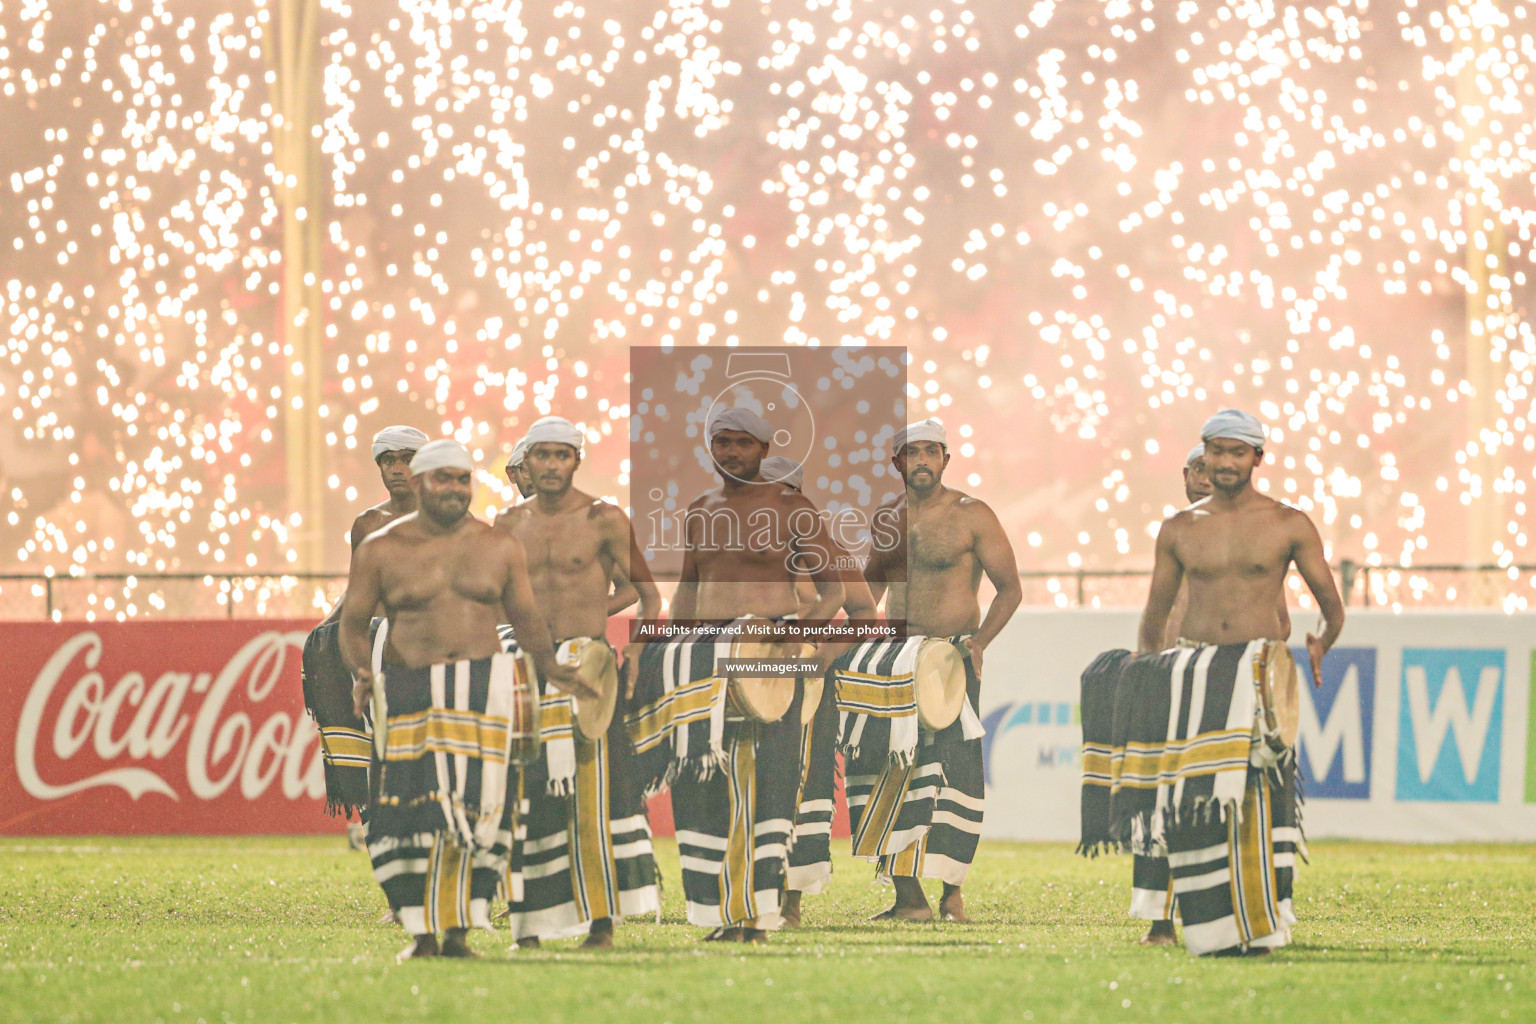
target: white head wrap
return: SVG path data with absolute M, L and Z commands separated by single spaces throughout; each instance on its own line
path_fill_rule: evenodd
M 376 462 L 385 452 L 401 450 L 418 451 L 430 440 L 425 433 L 415 428 L 402 425 L 393 425 L 383 429 L 374 436 L 372 444 L 372 456 Z
M 420 475 L 441 468 L 457 469 L 470 472 L 474 472 L 474 465 L 469 453 L 462 445 L 450 439 L 444 439 L 426 443 L 411 461 L 410 468 L 413 475 Z
M 514 446 L 508 458 L 506 465 L 507 469 L 513 469 L 521 465 L 525 457 L 530 446 L 527 437 L 518 441 Z
M 1186 458 L 1185 468 L 1187 468 L 1197 460 L 1203 458 L 1205 454 L 1205 448 L 1204 441 L 1191 449 Z
M 1202 441 L 1208 441 L 1214 438 L 1224 438 L 1239 441 L 1258 449 L 1264 446 L 1266 433 L 1262 423 L 1251 414 L 1235 409 L 1227 409 L 1219 412 L 1206 421 L 1201 432 Z
M 535 421 L 524 436 L 522 444 L 526 444 L 524 451 L 536 444 L 548 442 L 569 445 L 581 453 L 584 437 L 583 433 L 568 420 L 562 417 L 550 415 Z
M 762 460 L 759 472 L 765 481 L 782 483 L 798 491 L 802 486 L 804 466 L 796 460 L 780 456 L 772 456 Z
M 724 430 L 732 430 L 746 432 L 762 443 L 769 443 L 773 434 L 772 428 L 762 417 L 748 409 L 740 407 L 721 408 L 717 408 L 709 420 L 706 432 L 708 440 L 712 442 L 715 437 Z
M 909 424 L 894 435 L 892 442 L 892 455 L 900 454 L 903 448 L 909 443 L 933 441 L 947 448 L 947 430 L 937 418 L 931 418 Z

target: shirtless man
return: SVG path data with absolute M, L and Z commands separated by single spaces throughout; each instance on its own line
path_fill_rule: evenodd
M 572 638 L 604 638 L 609 617 L 639 600 L 643 619 L 654 620 L 661 616 L 661 598 L 638 548 L 629 518 L 621 509 L 573 487 L 574 474 L 581 463 L 582 433 L 566 419 L 550 415 L 534 423 L 520 445 L 523 475 L 531 483 L 535 497 L 499 514 L 493 528 L 515 538 L 526 552 L 532 593 L 556 643 Z M 643 814 L 643 799 L 625 777 L 628 760 L 621 715 L 615 717 L 619 732 L 596 742 L 580 739 L 582 755 L 601 767 L 595 772 L 577 774 L 572 797 L 553 797 L 540 788 L 530 793 L 529 841 L 544 850 L 566 833 L 565 850 L 582 841 L 577 829 L 567 827 L 569 799 L 609 808 L 609 840 L 579 851 L 588 871 L 600 869 L 609 880 L 615 904 L 603 893 L 590 892 L 587 898 L 609 912 L 592 917 L 584 948 L 613 947 L 613 913 L 643 914 L 657 910 L 656 871 L 647 833 L 639 841 L 630 834 Z M 563 931 L 585 924 L 576 894 L 561 886 L 558 894 L 529 892 L 513 909 L 513 931 L 521 948 L 537 947 L 541 941 L 534 921 L 560 921 Z M 635 650 L 625 666 L 627 698 L 632 692 Z M 605 744 L 606 757 L 595 757 L 598 743 Z M 621 873 L 617 861 L 623 855 L 630 860 Z M 597 786 L 602 791 L 588 795 L 581 787 Z M 643 844 L 643 852 L 620 853 Z
M 802 782 L 803 796 L 795 821 L 795 839 L 790 852 L 789 884 L 779 912 L 785 927 L 798 927 L 802 919 L 802 886 L 819 893 L 831 874 L 830 847 L 830 827 L 836 791 L 835 745 L 838 722 L 833 684 L 829 676 L 823 680 L 821 703 L 809 732 L 811 749 L 802 751 L 808 769 Z M 861 571 L 854 567 L 851 557 L 830 535 L 833 562 L 844 590 L 843 611 L 850 620 L 874 620 L 879 616 L 876 604 Z M 778 482 L 796 493 L 803 493 L 803 466 L 794 460 L 773 455 L 762 462 L 759 473 L 766 482 Z M 814 585 L 804 576 L 796 578 L 797 594 L 804 615 L 808 615 L 818 598 Z M 826 645 L 833 658 L 849 645 L 838 643 Z
M 1170 612 L 1182 588 L 1187 588 L 1187 604 L 1176 632 L 1178 641 L 1202 644 L 1231 644 L 1263 639 L 1285 642 L 1292 631 L 1283 591 L 1287 571 L 1295 564 L 1317 602 L 1322 618 L 1321 635 L 1306 634 L 1306 646 L 1315 681 L 1321 679 L 1321 660 L 1339 637 L 1346 615 L 1315 526 L 1304 513 L 1260 493 L 1252 487 L 1252 474 L 1264 457 L 1265 431 L 1255 416 L 1236 410 L 1224 410 L 1207 421 L 1202 430 L 1204 465 L 1212 485 L 1212 493 L 1165 520 L 1158 534 L 1152 582 L 1140 627 L 1138 654 L 1166 649 Z M 1173 924 L 1156 921 L 1144 942 L 1163 945 L 1173 941 Z
M 906 484 L 904 492 L 882 506 L 877 515 L 893 516 L 899 541 L 883 551 L 878 544 L 864 571 L 875 600 L 887 596 L 886 619 L 906 621 L 909 632 L 934 637 L 968 636 L 960 642 L 968 664 L 968 702 L 974 712 L 978 701 L 985 649 L 1002 630 L 1023 598 L 1013 549 L 997 517 L 984 502 L 941 484 L 949 460 L 945 427 L 933 418 L 909 425 L 893 441 L 893 462 Z M 947 821 L 932 826 L 909 874 L 892 873 L 897 899 L 878 919 L 929 920 L 934 916 L 921 887 L 921 877 L 939 877 L 943 882 L 939 911 L 944 920 L 966 922 L 961 888 L 979 840 L 984 793 L 981 740 L 963 740 L 960 720 L 934 736 L 934 745 L 941 747 L 947 781 L 939 796 L 935 814 L 944 813 Z M 977 597 L 983 573 L 997 592 L 983 617 Z M 969 828 L 961 829 L 950 821 L 963 821 Z
M 1229 644 L 1262 639 L 1285 641 L 1289 636 L 1289 620 L 1281 615 L 1284 579 L 1293 564 L 1317 600 L 1322 619 L 1321 635 L 1305 635 L 1314 680 L 1321 679 L 1321 661 L 1342 630 L 1345 613 L 1316 528 L 1303 512 L 1263 495 L 1252 487 L 1252 474 L 1263 459 L 1264 431 L 1256 417 L 1227 409 L 1208 420 L 1202 431 L 1205 464 L 1213 486 L 1211 495 L 1166 519 L 1159 532 L 1152 579 L 1139 633 L 1139 653 L 1161 650 L 1168 618 L 1182 584 L 1188 583 L 1188 603 L 1180 631 L 1181 637 L 1200 643 Z
M 425 444 L 412 461 L 411 485 L 419 510 L 399 517 L 365 539 L 353 558 L 341 623 L 341 651 L 354 679 L 354 712 L 361 718 L 374 688 L 369 633 L 373 609 L 381 605 L 390 626 L 382 663 L 412 668 L 490 657 L 502 651 L 496 624 L 504 620 L 516 626 L 522 647 L 534 658 L 540 677 L 567 691 L 585 691 L 570 669 L 557 666 L 545 623 L 534 606 L 523 549 L 515 539 L 469 516 L 473 471 L 469 453 L 455 442 L 444 440 Z M 440 949 L 435 934 L 416 935 L 402 956 L 471 956 L 463 928 L 450 929 Z
M 342 595 L 326 618 L 311 633 L 305 644 L 303 677 L 306 704 L 321 730 L 326 769 L 328 808 L 350 814 L 355 807 L 361 820 L 348 823 L 348 840 L 354 848 L 363 849 L 368 786 L 366 762 L 369 742 L 366 723 L 351 714 L 351 678 L 347 673 L 338 643 L 339 623 L 346 594 Z M 381 430 L 372 441 L 372 454 L 389 499 L 358 514 L 348 535 L 353 553 L 365 537 L 396 518 L 416 511 L 416 499 L 410 485 L 409 461 L 428 440 L 427 434 L 409 426 L 395 425 Z
M 844 598 L 828 537 L 814 506 L 794 490 L 762 481 L 759 468 L 769 449 L 772 430 L 759 415 L 741 407 L 717 410 L 706 427 L 711 457 L 723 484 L 692 501 L 684 517 L 685 553 L 671 612 L 675 620 L 731 621 L 747 615 L 774 619 L 801 615 L 795 584 L 798 569 L 816 586 L 817 599 L 800 617 L 808 621 L 826 621 L 835 615 Z M 779 900 L 785 883 L 782 867 L 777 878 L 757 878 L 756 868 L 762 858 L 754 855 L 744 884 L 749 895 L 778 889 L 771 907 L 758 906 L 755 916 L 731 921 L 717 888 L 705 895 L 699 887 L 703 871 L 690 870 L 685 860 L 684 887 L 693 923 L 711 926 L 718 911 L 720 923 L 709 939 L 761 943 L 779 922 Z M 680 842 L 725 849 L 734 822 L 717 818 L 712 809 L 728 805 L 713 791 L 745 783 L 732 777 L 737 759 L 731 757 L 731 768 L 703 782 L 680 778 L 672 788 Z M 727 745 L 750 744 L 753 749 L 798 750 L 800 728 L 798 704 L 779 722 L 760 726 L 728 725 Z M 775 786 L 775 798 L 787 787 L 788 816 L 792 817 L 799 780 L 799 759 L 791 754 L 787 764 L 772 764 L 754 755 L 758 791 Z M 772 843 L 771 829 L 753 828 L 744 840 L 756 851 Z

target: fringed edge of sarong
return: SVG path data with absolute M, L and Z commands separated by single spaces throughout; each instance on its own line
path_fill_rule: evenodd
M 1164 834 L 1176 828 L 1223 823 L 1232 820 L 1241 820 L 1241 802 L 1234 800 L 1224 800 L 1215 796 L 1187 801 L 1179 807 L 1165 809 L 1162 813 Z
M 1095 859 L 1101 855 L 1121 854 L 1132 853 L 1131 842 L 1112 839 L 1102 839 L 1090 843 L 1080 842 L 1073 853 L 1088 859 Z
M 911 767 L 917 760 L 917 749 L 899 751 L 889 751 L 887 758 L 887 768 L 904 769 Z M 843 755 L 845 765 L 857 763 L 860 759 L 863 748 L 857 746 L 838 746 L 835 751 Z

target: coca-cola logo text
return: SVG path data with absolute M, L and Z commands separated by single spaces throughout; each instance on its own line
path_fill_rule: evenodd
M 247 800 L 259 799 L 276 782 L 287 800 L 314 799 L 324 795 L 324 772 L 318 732 L 307 715 L 277 709 L 257 722 L 256 715 L 288 670 L 290 681 L 306 635 L 301 632 L 264 632 L 248 640 L 218 672 L 165 671 L 152 681 L 132 670 L 111 681 L 101 673 L 104 645 L 99 632 L 85 631 L 70 636 L 55 649 L 31 685 L 16 728 L 15 759 L 18 778 L 26 792 L 38 800 L 55 800 L 98 787 L 117 787 L 136 800 L 149 792 L 180 799 L 161 764 L 184 748 L 186 788 L 196 800 L 216 800 L 233 787 Z M 110 767 L 88 773 L 68 770 L 86 748 Z M 45 760 L 49 779 L 39 761 L 39 745 L 53 756 Z

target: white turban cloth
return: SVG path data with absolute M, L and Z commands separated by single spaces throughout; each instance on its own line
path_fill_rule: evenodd
M 372 456 L 376 462 L 385 452 L 407 450 L 414 452 L 419 451 L 429 440 L 425 433 L 415 428 L 402 425 L 395 425 L 384 428 L 374 436 L 372 444 Z
M 774 431 L 762 417 L 749 409 L 738 407 L 729 407 L 716 410 L 709 420 L 706 433 L 710 442 L 722 431 L 731 430 L 748 433 L 761 443 L 769 443 Z
M 934 441 L 947 448 L 947 432 L 943 424 L 936 418 L 931 418 L 909 424 L 901 430 L 897 431 L 892 440 L 892 455 L 900 454 L 903 448 L 910 443 Z
M 468 451 L 461 444 L 449 439 L 429 442 L 420 449 L 410 463 L 410 469 L 413 475 L 421 475 L 434 470 L 444 468 L 473 472 L 474 464 Z
M 506 469 L 514 469 L 522 465 L 530 444 L 526 437 L 516 443 L 509 456 L 506 465 Z
M 1219 412 L 1206 421 L 1201 432 L 1202 441 L 1209 441 L 1214 438 L 1222 438 L 1239 441 L 1258 449 L 1264 447 L 1266 435 L 1265 429 L 1260 421 L 1251 414 L 1235 409 L 1227 409 Z
M 521 442 L 529 448 L 539 443 L 557 443 L 571 446 L 581 453 L 584 437 L 583 432 L 565 418 L 551 415 L 543 417 L 532 424 Z
M 803 474 L 803 465 L 795 460 L 780 456 L 772 456 L 762 460 L 759 472 L 765 481 L 782 483 L 798 491 L 802 488 Z
M 1199 459 L 1203 458 L 1205 454 L 1205 448 L 1204 441 L 1191 449 L 1186 458 L 1185 468 L 1187 468 Z

